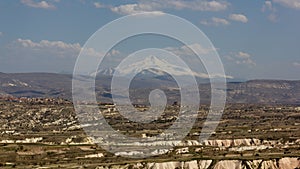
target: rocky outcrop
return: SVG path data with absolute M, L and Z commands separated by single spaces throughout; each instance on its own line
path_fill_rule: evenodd
M 269 161 L 264 161 L 261 163 L 259 168 L 264 169 L 277 169 L 280 167 L 278 166 L 277 165 L 276 160 L 267 160 Z
M 216 149 L 214 150 L 224 150 L 232 152 L 239 152 L 261 150 L 277 148 L 290 146 L 295 145 L 300 143 L 299 141 L 287 142 L 280 140 L 262 140 L 254 138 L 247 138 L 243 139 L 226 139 L 222 140 L 220 139 L 210 140 L 206 140 L 200 143 L 199 141 L 195 140 L 175 141 L 163 141 L 141 142 L 135 142 L 132 144 L 127 144 L 125 145 L 136 146 L 149 146 L 153 147 L 156 146 L 159 148 L 154 151 L 151 153 L 155 155 L 164 154 L 170 151 L 167 149 L 158 149 L 162 146 L 169 146 L 173 147 L 178 146 L 175 149 L 176 154 L 182 154 L 189 153 L 189 147 L 194 146 L 201 146 L 212 147 Z M 117 152 L 116 155 L 121 155 L 141 154 L 142 156 L 143 152 L 141 151 L 135 151 L 131 152 Z M 197 148 L 194 152 L 199 152 L 203 150 L 201 148 Z M 121 147 L 122 145 L 124 145 L 119 143 Z
M 184 162 L 183 164 L 183 168 L 196 169 L 200 168 L 199 167 L 197 161 L 198 160 L 194 160 L 192 161 Z
M 198 161 L 198 163 L 199 169 L 206 169 L 212 164 L 212 160 L 202 160 Z
M 106 169 L 110 168 L 117 169 L 126 169 L 130 168 L 137 169 L 143 168 L 144 169 L 292 169 L 299 168 L 300 166 L 300 159 L 295 157 L 286 157 L 286 158 L 270 160 L 248 160 L 250 161 L 244 160 L 223 160 L 219 161 L 207 160 L 196 160 L 180 162 L 179 161 L 175 161 L 156 163 L 157 162 L 141 163 L 134 164 L 118 165 L 114 166 L 98 167 L 98 169 Z
M 298 158 L 299 159 L 295 158 L 283 158 L 279 160 L 278 165 L 279 163 L 279 168 L 281 169 L 296 168 L 300 168 L 300 159 Z
M 214 169 L 242 169 L 242 161 L 234 160 L 223 160 L 225 161 L 221 161 L 217 163 L 214 167 Z
M 147 168 L 156 169 L 169 169 L 182 168 L 182 166 L 181 162 L 165 162 L 163 163 L 149 163 L 147 166 Z
M 23 140 L 1 140 L 0 143 L 34 143 L 41 142 L 43 139 L 43 137 L 34 137 L 32 138 L 26 138 Z
M 245 161 L 244 164 L 246 166 L 248 166 L 248 168 L 253 169 L 258 169 L 259 168 L 261 163 L 262 163 L 262 160 L 255 160 L 251 161 Z

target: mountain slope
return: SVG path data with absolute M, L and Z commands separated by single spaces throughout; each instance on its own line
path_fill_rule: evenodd
M 71 99 L 72 75 L 45 73 L 24 73 L 12 74 L 0 73 L 0 95 L 1 97 L 10 95 L 16 97 L 60 97 L 68 99 Z M 300 104 L 300 81 L 276 80 L 253 80 L 245 82 L 233 82 L 227 83 L 227 103 L 245 103 L 278 104 Z M 136 103 L 148 103 L 148 96 L 150 91 L 156 88 L 159 88 L 165 91 L 169 99 L 168 102 L 171 103 L 175 101 L 180 101 L 180 93 L 177 85 L 172 77 L 166 78 L 166 76 L 156 76 L 151 78 L 147 78 L 144 76 L 136 76 L 131 83 L 130 94 L 132 101 Z M 96 89 L 98 100 L 103 102 L 107 102 L 111 101 L 110 88 L 111 76 L 97 76 L 96 83 Z M 202 103 L 209 103 L 210 89 L 210 84 L 200 84 L 199 89 Z

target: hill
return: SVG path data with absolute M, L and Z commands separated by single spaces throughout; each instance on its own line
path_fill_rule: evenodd
M 0 96 L 29 97 L 59 97 L 71 100 L 72 92 L 72 75 L 49 73 L 0 73 Z M 276 80 L 250 80 L 252 81 L 240 82 L 227 82 L 227 103 L 272 104 L 300 104 L 300 81 Z M 138 75 L 132 80 L 130 91 L 131 100 L 136 103 L 143 103 L 147 102 L 148 96 L 150 91 L 156 88 L 159 88 L 164 91 L 169 99 L 168 102 L 172 103 L 175 101 L 180 101 L 180 95 L 178 87 L 174 79 L 170 77 L 153 76 L 145 78 L 145 77 Z M 111 102 L 110 88 L 111 76 L 105 75 L 98 75 L 96 79 L 96 89 L 98 100 L 102 102 Z M 199 87 L 202 103 L 208 103 L 210 94 L 210 83 L 199 83 Z M 88 77 L 83 77 L 83 79 Z

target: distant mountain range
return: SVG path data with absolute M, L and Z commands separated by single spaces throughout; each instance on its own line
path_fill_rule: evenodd
M 0 96 L 29 97 L 59 97 L 71 100 L 72 92 L 71 90 L 72 86 L 72 75 L 48 73 L 0 73 Z M 300 104 L 300 81 L 276 80 L 250 80 L 252 81 L 238 82 L 227 82 L 227 102 L 232 103 L 280 104 Z M 141 104 L 148 103 L 148 96 L 150 91 L 156 88 L 159 88 L 165 91 L 169 103 L 173 103 L 175 101 L 180 101 L 180 95 L 178 86 L 171 76 L 166 76 L 162 74 L 159 75 L 150 71 L 146 73 L 154 73 L 150 76 L 144 76 L 141 74 L 135 77 L 131 83 L 130 92 L 131 100 L 135 103 L 139 103 Z M 98 74 L 96 80 L 96 91 L 99 102 L 111 102 L 110 86 L 111 80 L 110 74 Z M 199 84 L 199 89 L 202 103 L 209 103 L 210 93 L 210 84 L 208 83 L 204 82 Z M 82 77 L 83 80 L 90 77 Z

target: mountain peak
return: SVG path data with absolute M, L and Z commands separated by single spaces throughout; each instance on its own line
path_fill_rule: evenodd
M 120 76 L 129 77 L 133 75 L 142 74 L 146 75 L 150 73 L 152 77 L 153 76 L 159 76 L 168 75 L 168 74 L 172 76 L 192 76 L 198 78 L 210 79 L 209 74 L 200 72 L 195 72 L 191 69 L 180 62 L 176 62 L 176 58 L 172 59 L 171 63 L 154 55 L 150 55 L 148 56 L 143 58 L 139 58 L 136 62 L 136 60 L 125 60 L 125 62 L 121 63 L 117 68 L 113 68 L 99 69 L 96 73 L 96 75 L 107 75 L 111 76 L 115 74 L 115 75 Z M 214 78 L 218 78 L 218 76 L 211 76 Z M 95 76 L 95 73 L 90 74 Z
M 146 57 L 145 61 L 148 61 L 153 63 L 161 61 L 161 60 L 156 57 L 157 56 L 151 55 L 147 57 Z

